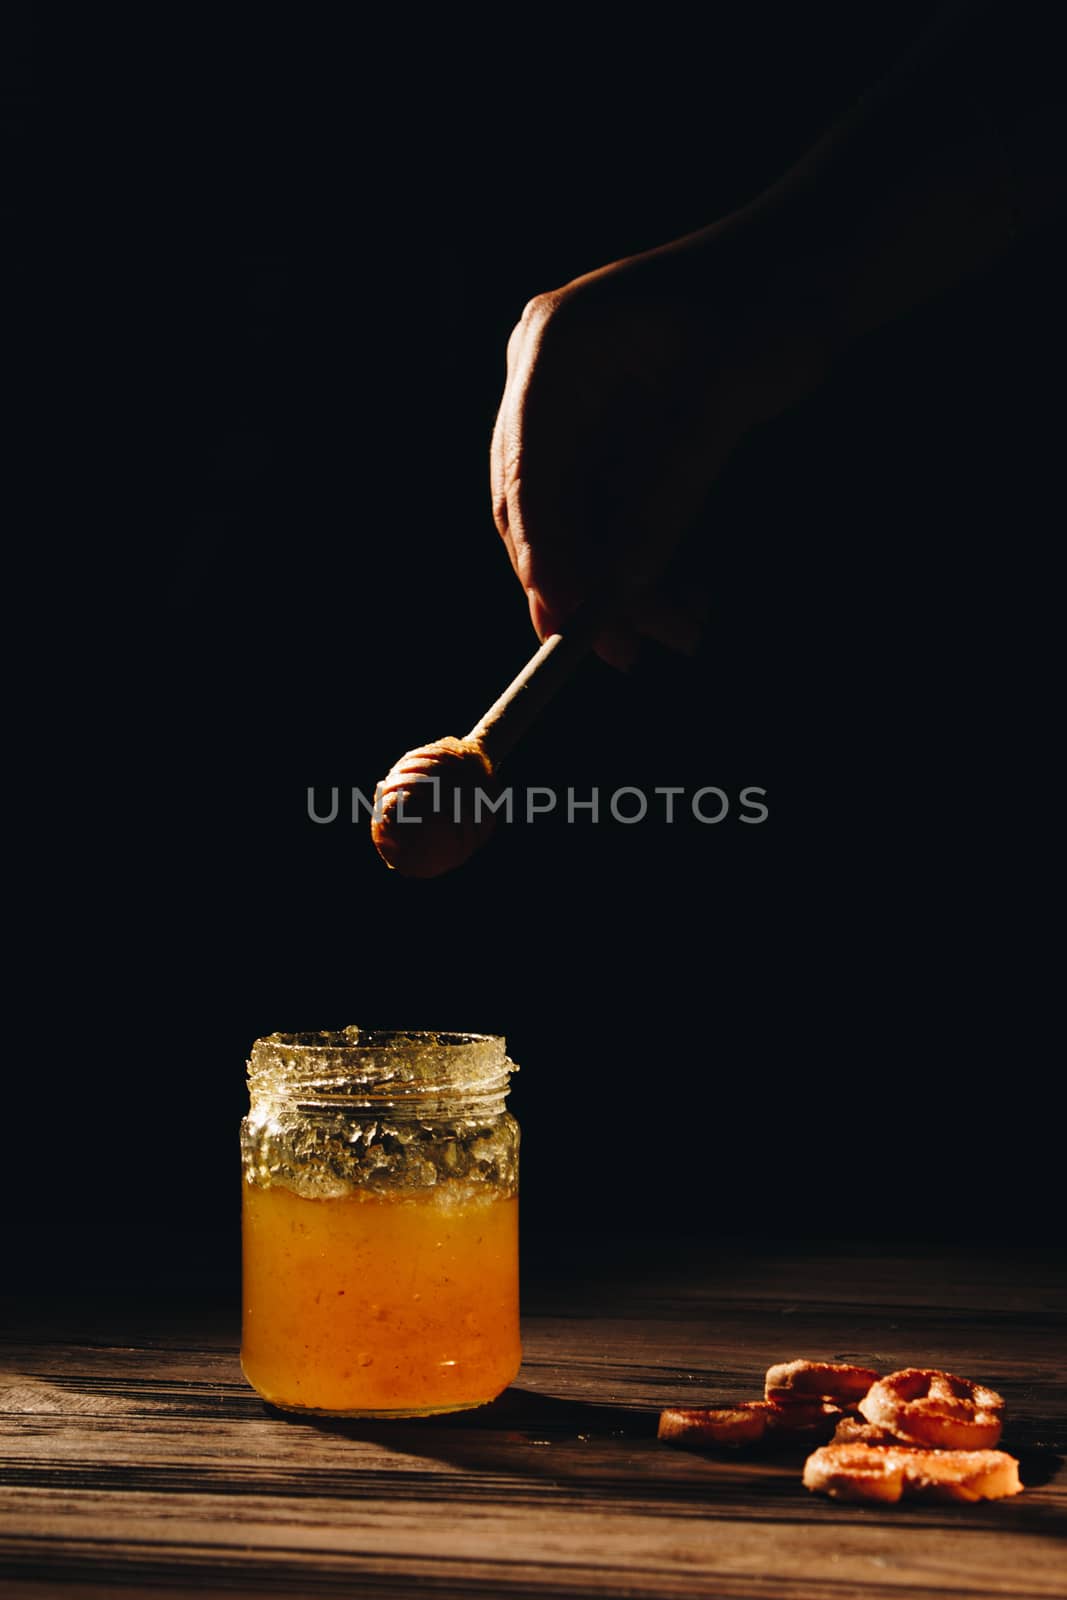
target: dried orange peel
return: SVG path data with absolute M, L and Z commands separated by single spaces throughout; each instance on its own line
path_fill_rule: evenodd
M 995 1390 L 936 1369 L 906 1368 L 875 1381 L 859 1402 L 858 1409 L 867 1422 L 890 1431 L 898 1440 L 917 1446 L 943 1450 L 981 1451 L 996 1446 L 1001 1436 L 1004 1401 Z
M 835 1443 L 816 1450 L 806 1461 L 802 1480 L 807 1489 L 841 1499 L 894 1503 L 903 1498 L 921 1497 L 964 1502 L 1002 1498 L 1022 1492 L 1016 1459 L 1004 1452 L 993 1450 L 938 1450 L 903 1447 L 881 1447 L 863 1443 Z

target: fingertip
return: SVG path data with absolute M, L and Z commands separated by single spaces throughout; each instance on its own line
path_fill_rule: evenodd
M 528 586 L 526 592 L 532 626 L 538 637 L 542 642 L 558 629 L 552 613 L 537 590 Z
M 641 652 L 641 642 L 636 632 L 627 625 L 618 624 L 602 630 L 597 636 L 594 647 L 597 655 L 609 665 L 620 671 L 627 672 L 631 670 L 638 660 Z
M 561 589 L 552 602 L 541 591 L 528 583 L 526 590 L 531 619 L 535 630 L 542 641 L 554 634 L 565 633 L 570 620 L 580 608 L 568 591 Z
M 639 632 L 670 650 L 691 659 L 698 654 L 704 635 L 704 628 L 692 618 L 681 612 L 669 616 L 659 615 L 653 620 L 639 623 Z
M 662 592 L 653 592 L 645 596 L 634 620 L 638 632 L 675 652 L 690 658 L 698 654 L 703 642 L 710 613 L 710 596 L 695 591 L 686 594 L 684 598 L 675 599 Z

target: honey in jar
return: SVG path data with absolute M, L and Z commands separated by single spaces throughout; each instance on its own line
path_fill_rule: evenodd
M 518 1127 L 504 1106 L 511 1066 L 501 1037 L 447 1033 L 363 1033 L 353 1027 L 337 1033 L 274 1035 L 256 1042 L 249 1065 L 250 1111 L 243 1124 L 243 1371 L 261 1396 L 282 1408 L 352 1416 L 414 1416 L 474 1407 L 493 1399 L 515 1377 L 520 1363 L 518 1287 Z

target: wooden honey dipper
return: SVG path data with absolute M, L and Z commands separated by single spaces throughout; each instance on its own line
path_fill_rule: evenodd
M 498 768 L 591 649 L 605 616 L 601 605 L 587 605 L 576 612 L 563 633 L 550 635 L 465 738 L 446 737 L 404 753 L 378 786 L 371 828 L 376 849 L 388 866 L 405 876 L 426 878 L 438 876 L 464 863 L 485 841 L 494 828 L 495 814 L 478 801 L 477 790 L 490 799 L 496 797 Z

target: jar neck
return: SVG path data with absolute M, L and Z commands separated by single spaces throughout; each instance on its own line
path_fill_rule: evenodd
M 394 1118 L 459 1117 L 465 1119 L 488 1119 L 504 1113 L 511 1071 L 517 1070 L 507 1057 L 504 1039 L 500 1036 L 428 1032 L 370 1032 L 351 1027 L 337 1032 L 270 1035 L 255 1042 L 247 1069 L 252 1116 L 276 1115 L 286 1110 L 306 1115 L 388 1114 Z

